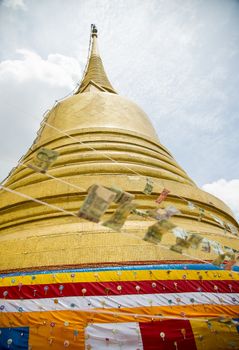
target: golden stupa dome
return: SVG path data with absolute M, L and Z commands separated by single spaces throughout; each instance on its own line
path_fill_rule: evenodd
M 46 266 L 54 266 L 134 261 L 176 260 L 184 258 L 176 253 L 158 246 L 152 245 L 142 240 L 151 221 L 135 215 L 131 215 L 125 225 L 122 233 L 114 232 L 106 227 L 78 218 L 75 213 L 79 210 L 90 186 L 97 183 L 106 186 L 117 186 L 135 195 L 139 209 L 155 209 L 155 200 L 164 187 L 171 192 L 162 206 L 175 205 L 182 213 L 173 217 L 174 224 L 187 230 L 196 232 L 230 246 L 238 246 L 236 238 L 227 238 L 224 227 L 212 218 L 214 216 L 238 229 L 238 225 L 231 211 L 222 201 L 198 188 L 185 172 L 177 163 L 171 154 L 159 141 L 155 131 L 147 115 L 134 103 L 116 93 L 106 75 L 96 44 L 97 35 L 93 33 L 91 54 L 83 79 L 77 92 L 72 96 L 56 104 L 45 117 L 37 137 L 32 146 L 3 184 L 5 188 L 0 191 L 0 239 L 2 250 L 6 253 L 0 263 L 0 270 L 10 270 Z M 41 174 L 27 167 L 42 146 L 57 151 L 60 155 L 47 174 Z M 155 181 L 152 195 L 148 196 L 143 193 L 147 177 Z M 188 206 L 189 201 L 194 203 L 204 214 L 200 219 L 198 209 L 192 211 Z M 208 255 L 194 250 L 192 254 L 197 258 L 208 259 Z M 169 246 L 173 236 L 169 234 L 162 243 Z M 109 216 L 116 208 L 112 205 L 105 216 Z M 48 206 L 42 205 L 40 201 L 48 203 Z M 31 197 L 39 202 L 32 202 Z
M 157 142 L 158 138 L 156 133 L 148 117 L 143 110 L 134 103 L 126 98 L 119 95 L 95 90 L 77 94 L 70 97 L 61 102 L 58 103 L 57 107 L 50 112 L 48 116 L 48 121 L 56 127 L 65 131 L 81 130 L 91 128 L 105 130 L 119 129 L 119 132 L 129 132 L 138 134 Z M 59 137 L 59 133 L 52 129 L 42 133 L 38 141 L 43 142 L 48 138 Z

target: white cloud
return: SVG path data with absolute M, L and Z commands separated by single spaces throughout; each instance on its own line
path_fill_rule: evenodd
M 0 63 L 0 80 L 10 79 L 14 79 L 21 83 L 25 81 L 34 80 L 45 82 L 53 86 L 64 86 L 72 88 L 77 75 L 78 78 L 81 69 L 80 65 L 75 58 L 66 56 L 59 54 L 49 54 L 46 60 L 36 53 L 32 51 L 24 49 L 20 49 L 16 52 L 21 55 L 21 59 L 11 60 L 5 60 Z
M 80 77 L 82 69 L 78 61 L 74 58 L 59 54 L 49 54 L 45 60 L 39 55 L 32 51 L 26 50 L 18 50 L 17 52 L 21 55 L 20 59 L 10 60 L 5 60 L 0 63 L 0 104 L 1 108 L 0 125 L 1 154 L 0 161 L 0 182 L 8 173 L 12 167 L 16 165 L 16 161 L 27 151 L 35 137 L 41 121 L 43 113 L 53 105 L 55 101 L 60 99 L 68 94 L 72 91 Z
M 3 5 L 14 10 L 16 10 L 20 9 L 26 11 L 27 9 L 27 7 L 23 0 L 3 0 Z
M 235 179 L 228 181 L 224 179 L 220 179 L 216 181 L 202 186 L 203 190 L 204 190 L 216 196 L 225 202 L 234 212 L 237 218 L 239 219 L 239 179 Z

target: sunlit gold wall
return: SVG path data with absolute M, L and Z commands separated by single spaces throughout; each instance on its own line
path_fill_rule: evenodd
M 72 136 L 72 139 L 47 126 L 43 125 L 35 142 L 22 161 L 26 164 L 31 161 L 38 149 L 42 146 L 56 150 L 61 154 L 49 173 L 81 188 L 79 190 L 19 165 L 11 174 L 4 185 L 10 188 L 55 205 L 73 213 L 78 211 L 85 197 L 87 188 L 92 184 L 115 185 L 136 195 L 136 201 L 140 209 L 147 209 L 156 207 L 155 199 L 164 187 L 171 191 L 167 199 L 161 206 L 174 205 L 183 213 L 173 218 L 174 224 L 189 230 L 197 231 L 210 238 L 232 247 L 238 246 L 238 240 L 222 237 L 224 230 L 209 214 L 214 214 L 223 220 L 238 226 L 229 208 L 218 199 L 199 189 L 177 163 L 167 149 L 160 144 L 156 134 L 147 116 L 137 105 L 118 95 L 104 92 L 86 92 L 71 97 L 59 103 L 45 118 L 48 123 Z M 163 248 L 147 243 L 141 239 L 152 221 L 131 215 L 125 225 L 122 233 L 114 232 L 101 225 L 89 222 L 1 190 L 0 195 L 0 239 L 1 249 L 5 256 L 0 258 L 0 270 L 9 270 L 23 268 L 128 261 L 148 261 L 165 259 L 176 260 L 185 258 Z M 190 211 L 186 202 L 177 196 L 187 198 L 206 211 L 202 221 L 198 220 L 198 210 Z M 145 184 L 145 176 L 153 177 L 155 183 L 153 193 L 150 197 L 142 194 Z M 207 254 L 193 250 L 187 253 L 205 259 L 210 258 Z M 167 245 L 176 239 L 170 234 L 165 236 L 163 243 Z M 116 208 L 112 205 L 106 215 L 110 214 Z

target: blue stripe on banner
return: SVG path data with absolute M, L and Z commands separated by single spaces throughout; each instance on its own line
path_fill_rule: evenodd
M 16 327 L 12 328 L 0 328 L 0 349 L 3 350 L 10 350 L 8 349 L 17 350 L 28 350 L 29 346 L 28 344 L 29 336 L 29 327 Z
M 239 333 L 239 325 L 236 325 L 237 332 Z M 239 318 L 233 318 L 233 320 L 239 322 Z
M 85 272 L 114 271 L 120 270 L 124 271 L 131 270 L 225 270 L 221 267 L 215 266 L 211 264 L 163 264 L 159 265 L 143 265 L 121 266 L 92 268 L 82 268 L 70 269 L 56 270 L 32 271 L 8 273 L 4 274 L 0 274 L 0 277 L 20 276 L 44 274 L 59 273 Z M 232 271 L 239 272 L 239 266 L 235 266 Z

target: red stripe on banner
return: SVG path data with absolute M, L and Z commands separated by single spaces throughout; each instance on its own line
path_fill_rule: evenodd
M 161 321 L 155 321 L 148 323 L 139 323 L 141 334 L 144 350 L 197 350 L 196 344 L 194 339 L 194 335 L 189 321 L 185 320 L 165 320 Z
M 137 281 L 101 282 L 70 283 L 60 284 L 23 285 L 6 287 L 0 287 L 0 298 L 11 299 L 25 299 L 50 298 L 66 296 L 101 296 L 112 295 L 137 294 L 154 294 L 195 292 L 226 293 L 239 293 L 239 282 L 230 280 L 217 280 L 219 281 L 211 280 L 200 281 L 198 280 L 179 280 L 155 281 Z

